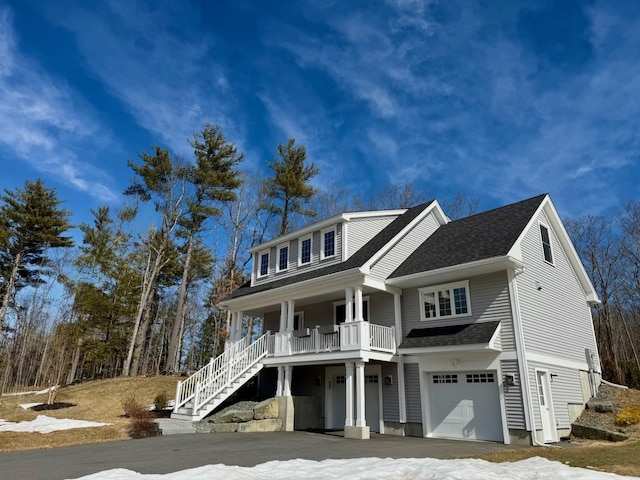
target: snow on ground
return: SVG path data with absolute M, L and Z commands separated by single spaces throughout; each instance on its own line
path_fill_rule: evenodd
M 28 395 L 32 394 L 35 395 L 49 393 L 50 390 L 54 390 L 58 388 L 58 386 L 53 386 L 43 390 L 37 391 L 28 391 L 12 393 L 4 393 L 1 395 L 6 397 L 11 396 L 15 396 Z
M 249 468 L 236 466 L 210 465 L 168 474 L 141 474 L 125 469 L 116 469 L 105 471 L 82 477 L 83 480 L 207 480 L 223 478 L 227 480 L 260 480 L 276 478 L 314 480 L 373 480 L 377 479 L 396 480 L 531 480 L 552 479 L 556 480 L 577 479 L 582 480 L 631 479 L 637 477 L 624 477 L 613 474 L 572 467 L 538 457 L 534 457 L 523 461 L 497 464 L 475 459 L 456 460 L 422 459 L 396 459 L 362 458 L 357 459 L 313 461 L 299 459 L 288 461 L 272 461 Z
M 19 404 L 19 407 L 26 410 L 36 406 L 42 405 L 42 403 L 22 403 L 24 404 Z
M 96 427 L 110 425 L 110 423 L 102 423 L 79 420 L 54 418 L 43 415 L 39 415 L 34 421 L 10 422 L 0 419 L 0 432 L 12 431 L 17 432 L 29 432 L 50 433 L 54 431 L 81 428 Z

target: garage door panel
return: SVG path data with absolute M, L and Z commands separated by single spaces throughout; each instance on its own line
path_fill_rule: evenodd
M 441 437 L 499 441 L 503 440 L 498 388 L 493 373 L 465 373 L 458 374 L 429 374 L 430 400 L 431 435 L 435 437 Z

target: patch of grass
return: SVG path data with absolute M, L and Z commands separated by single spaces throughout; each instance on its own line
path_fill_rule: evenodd
M 53 432 L 48 434 L 8 432 L 0 432 L 0 451 L 9 451 L 45 448 L 128 439 L 129 421 L 123 417 L 123 399 L 135 395 L 142 405 L 151 405 L 158 391 L 174 392 L 178 377 L 161 377 L 122 377 L 113 379 L 89 381 L 59 389 L 56 401 L 76 404 L 72 407 L 47 411 L 46 416 L 111 423 L 113 426 L 77 429 Z M 46 402 L 47 394 L 39 395 L 31 395 L 0 397 L 0 418 L 12 422 L 33 420 L 38 416 L 37 412 L 22 409 L 18 405 L 22 403 Z
M 536 456 L 567 464 L 574 467 L 588 468 L 625 475 L 640 476 L 640 457 L 637 453 L 640 449 L 640 441 L 633 441 L 629 440 L 621 443 L 589 442 L 582 445 L 573 444 L 559 447 L 535 447 L 518 450 L 507 450 L 476 457 L 496 463 L 513 462 Z

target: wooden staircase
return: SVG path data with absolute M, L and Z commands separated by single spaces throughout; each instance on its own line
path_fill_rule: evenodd
M 233 345 L 222 354 L 211 361 L 204 367 L 192 375 L 183 382 L 179 382 L 176 389 L 176 401 L 171 418 L 176 419 L 194 421 L 200 420 L 209 414 L 264 367 L 260 361 L 267 355 L 267 335 L 264 335 L 252 343 L 249 335 Z

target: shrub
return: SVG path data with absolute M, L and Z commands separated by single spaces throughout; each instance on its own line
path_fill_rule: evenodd
M 634 425 L 640 422 L 640 405 L 633 405 L 625 408 L 616 416 L 615 423 L 618 426 L 624 427 Z
M 167 395 L 163 393 L 160 393 L 155 397 L 154 402 L 155 410 L 159 411 L 164 410 L 167 406 L 168 402 Z
M 131 419 L 128 431 L 129 436 L 133 438 L 143 438 L 155 436 L 161 434 L 158 426 L 153 420 L 154 416 L 149 410 L 138 402 L 134 396 L 128 396 L 123 402 L 123 408 L 125 412 L 125 415 Z

